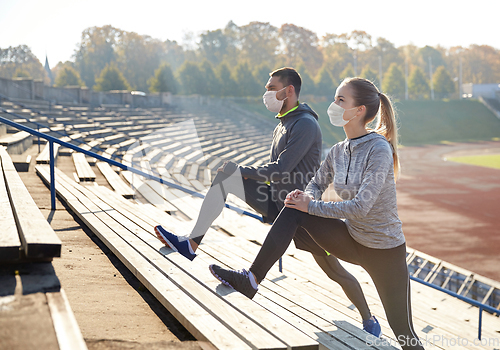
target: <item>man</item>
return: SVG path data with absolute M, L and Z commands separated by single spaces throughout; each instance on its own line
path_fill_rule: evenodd
M 306 104 L 298 101 L 301 87 L 301 77 L 295 69 L 286 67 L 272 72 L 266 86 L 267 91 L 263 97 L 264 103 L 271 112 L 275 113 L 279 122 L 274 131 L 269 163 L 258 167 L 248 166 L 240 166 L 232 162 L 227 162 L 220 167 L 203 203 L 195 226 L 188 238 L 170 233 L 159 225 L 155 227 L 155 233 L 162 242 L 190 260 L 196 257 L 195 253 L 209 227 L 222 211 L 228 193 L 232 193 L 245 201 L 255 210 L 263 216 L 264 222 L 270 223 L 274 221 L 284 206 L 284 201 L 288 193 L 296 189 L 304 190 L 309 181 L 313 177 L 321 162 L 322 137 L 317 114 Z M 297 248 L 311 252 L 319 265 L 329 277 L 340 284 L 349 298 L 358 309 L 364 321 L 365 329 L 374 334 L 377 330 L 371 331 L 373 327 L 380 329 L 380 325 L 372 317 L 358 281 L 342 267 L 335 257 L 327 254 L 309 235 L 304 229 L 298 228 L 293 239 Z M 249 290 L 250 295 L 256 292 Z

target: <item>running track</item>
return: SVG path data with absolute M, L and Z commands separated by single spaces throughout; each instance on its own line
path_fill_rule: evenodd
M 482 154 L 500 154 L 500 142 L 483 142 L 478 143 L 424 146 L 425 147 L 405 147 L 400 150 L 402 173 L 397 185 L 399 214 L 401 219 L 408 246 L 500 282 L 500 170 L 455 163 L 443 160 L 447 155 Z

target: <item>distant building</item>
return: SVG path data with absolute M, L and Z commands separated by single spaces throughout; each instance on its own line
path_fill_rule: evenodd
M 46 59 L 44 67 L 45 71 L 46 71 L 51 83 L 50 82 L 51 87 L 54 83 L 54 78 L 49 65 L 48 61 L 48 57 L 46 55 Z
M 462 84 L 463 98 L 477 98 L 481 97 L 491 99 L 500 99 L 500 84 L 476 84 L 468 83 L 468 84 Z

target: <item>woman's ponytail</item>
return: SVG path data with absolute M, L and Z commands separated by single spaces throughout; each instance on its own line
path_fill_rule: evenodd
M 380 112 L 378 122 L 376 126 L 374 131 L 384 136 L 388 140 L 391 145 L 393 150 L 394 168 L 395 179 L 397 179 L 399 175 L 400 171 L 400 166 L 398 154 L 398 131 L 396 119 L 396 115 L 394 109 L 390 100 L 384 93 L 380 93 Z

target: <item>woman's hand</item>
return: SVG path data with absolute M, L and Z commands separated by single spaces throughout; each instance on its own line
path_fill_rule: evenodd
M 303 212 L 308 212 L 308 205 L 309 203 L 313 198 L 309 195 L 300 190 L 294 190 L 288 194 L 284 202 L 285 206 L 287 207 L 296 209 Z

